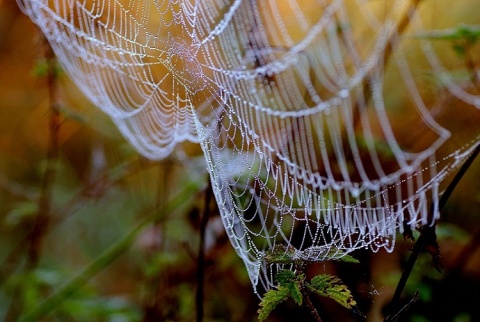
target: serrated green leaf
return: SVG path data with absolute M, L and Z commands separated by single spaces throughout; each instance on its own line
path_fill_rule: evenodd
M 337 302 L 338 303 L 349 309 L 351 309 L 356 306 L 356 301 L 354 300 L 352 295 L 350 291 L 346 286 L 342 284 L 343 285 L 336 285 L 332 287 L 326 289 L 327 296 L 331 298 Z
M 322 246 L 313 246 L 308 248 L 307 248 L 302 251 L 296 251 L 293 259 L 299 259 L 306 262 L 317 262 L 331 260 L 353 263 L 359 263 L 359 261 L 350 255 L 349 255 L 344 251 L 338 249 Z
M 310 284 L 313 287 L 319 290 L 326 288 L 331 284 L 342 282 L 338 278 L 332 275 L 325 274 L 321 274 L 316 276 L 311 279 Z
M 307 288 L 312 292 L 322 296 L 328 297 L 336 301 L 336 302 L 349 309 L 355 308 L 356 303 L 350 291 L 346 285 L 344 285 L 340 279 L 332 275 L 322 274 L 312 278 L 311 282 L 306 284 Z
M 291 292 L 288 288 L 281 286 L 276 289 L 273 289 L 265 293 L 260 303 L 260 307 L 258 311 L 259 317 L 258 315 L 259 321 L 264 321 L 269 315 L 277 305 L 286 300 L 289 296 Z
M 264 258 L 267 263 L 289 264 L 293 263 L 294 260 L 295 250 L 296 249 L 291 246 L 287 246 L 282 244 L 278 244 L 272 249 L 268 251 L 267 252 Z
M 286 287 L 289 289 L 290 295 L 295 302 L 299 305 L 302 305 L 303 301 L 303 296 L 300 287 L 300 282 L 296 282 L 292 283 L 289 283 Z
M 280 270 L 275 276 L 275 278 L 279 285 L 284 286 L 287 284 L 292 282 L 295 281 L 295 273 L 289 270 L 283 269 L 285 270 Z
M 359 263 L 361 262 L 352 256 L 350 255 L 342 255 L 344 256 L 337 259 L 336 260 L 338 261 L 350 263 Z

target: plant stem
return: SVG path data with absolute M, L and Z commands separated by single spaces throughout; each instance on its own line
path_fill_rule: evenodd
M 399 302 L 402 293 L 405 287 L 414 265 L 420 253 L 423 249 L 425 245 L 425 237 L 421 233 L 415 244 L 406 266 L 398 283 L 394 294 L 391 301 L 391 307 L 390 311 L 395 312 Z M 384 321 L 387 322 L 394 321 L 393 318 L 399 314 L 389 314 Z
M 397 307 L 401 296 L 419 254 L 424 248 L 426 244 L 426 239 L 425 235 L 433 230 L 435 226 L 425 226 L 415 244 L 406 266 L 398 283 L 393 297 L 391 301 L 391 311 Z M 458 184 L 464 175 L 480 152 L 480 144 L 478 144 L 471 154 L 463 164 L 440 198 L 438 206 L 438 211 L 441 212 Z M 390 313 L 386 318 L 385 321 L 393 321 Z M 430 212 L 433 212 L 433 204 L 430 209 Z
M 56 87 L 57 75 L 55 69 L 56 60 L 53 52 L 46 38 L 42 38 L 43 55 L 46 62 L 47 68 L 46 79 L 47 85 L 49 106 L 48 143 L 46 158 L 46 168 L 43 175 L 40 193 L 37 204 L 38 209 L 35 217 L 31 231 L 27 234 L 27 247 L 26 270 L 33 271 L 38 265 L 41 255 L 42 244 L 51 215 L 52 188 L 55 180 L 56 172 L 56 167 L 59 151 L 59 143 L 60 115 L 56 95 Z M 22 289 L 19 285 L 12 296 L 12 302 L 6 313 L 5 321 L 16 321 L 23 308 Z M 6 259 L 13 260 L 12 265 L 21 256 L 15 255 Z M 12 273 L 14 269 L 12 266 Z
M 414 303 L 419 299 L 419 290 L 417 289 L 412 298 L 409 302 L 398 311 L 395 315 L 391 316 L 389 316 L 387 321 L 391 321 L 394 322 L 398 320 L 402 314 L 404 314 L 407 310 L 411 308 Z
M 455 176 L 442 195 L 439 201 L 438 207 L 440 213 L 458 184 L 461 180 L 463 176 L 469 168 L 478 155 L 480 151 L 480 144 L 478 144 L 471 154 L 463 164 Z
M 57 78 L 55 68 L 56 61 L 52 50 L 46 39 L 44 39 L 45 57 L 47 68 L 47 80 L 48 96 L 50 104 L 49 111 L 49 140 L 46 159 L 46 167 L 42 183 L 41 190 L 38 202 L 38 211 L 33 228 L 29 236 L 30 240 L 28 249 L 27 264 L 27 269 L 34 269 L 38 264 L 40 257 L 42 242 L 43 237 L 50 220 L 50 216 L 53 182 L 54 184 L 56 173 L 56 165 L 59 153 L 59 133 L 61 122 L 59 109 L 56 96 L 56 82 Z
M 323 322 L 318 312 L 313 304 L 310 299 L 308 294 L 304 291 L 304 299 L 311 313 L 317 322 Z
M 210 212 L 210 202 L 212 198 L 213 194 L 212 186 L 209 178 L 208 185 L 205 192 L 205 199 L 203 212 L 200 219 L 199 233 L 200 235 L 198 253 L 197 266 L 198 264 L 197 273 L 197 279 L 196 302 L 196 322 L 203 322 L 204 309 L 203 305 L 204 299 L 205 271 L 205 234 L 207 225 L 209 220 Z

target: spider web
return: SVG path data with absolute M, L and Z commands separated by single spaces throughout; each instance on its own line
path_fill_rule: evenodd
M 64 69 L 87 96 L 112 118 L 123 134 L 140 153 L 152 159 L 166 158 L 181 141 L 199 142 L 202 146 L 215 195 L 226 231 L 235 250 L 245 263 L 254 288 L 260 283 L 266 290 L 272 286 L 272 272 L 281 267 L 294 268 L 293 264 L 272 259 L 272 254 L 281 253 L 291 261 L 320 261 L 338 258 L 358 248 L 393 249 L 397 231 L 432 224 L 439 216 L 437 208 L 443 182 L 470 154 L 480 142 L 477 128 L 467 135 L 448 128 L 448 103 L 461 106 L 470 119 L 479 119 L 480 97 L 474 83 L 456 80 L 430 40 L 417 36 L 426 31 L 419 1 L 398 0 L 394 1 L 340 0 L 299 1 L 293 0 L 248 1 L 72 0 L 22 0 L 18 5 L 43 30 Z M 424 85 L 435 80 L 441 84 L 432 89 Z

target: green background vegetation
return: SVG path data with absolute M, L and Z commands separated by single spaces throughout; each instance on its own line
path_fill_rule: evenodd
M 191 156 L 185 163 L 172 158 L 158 162 L 148 161 L 138 155 L 120 135 L 110 120 L 84 98 L 61 71 L 56 70 L 53 87 L 59 127 L 56 133 L 58 147 L 54 156 L 48 156 L 52 114 L 51 97 L 52 84 L 48 80 L 50 62 L 43 38 L 31 22 L 19 10 L 13 0 L 0 0 L 0 319 L 10 321 L 24 319 L 53 321 L 194 321 L 196 313 L 195 299 L 200 218 L 204 208 L 207 177 L 199 147 L 184 146 Z M 412 296 L 416 289 L 420 289 L 420 299 L 410 312 L 409 321 L 480 321 L 480 273 L 480 163 L 478 159 L 449 202 L 437 231 L 442 253 L 442 273 L 436 271 L 428 254 L 421 255 L 407 286 L 407 296 Z M 230 245 L 212 201 L 209 223 L 205 234 L 205 321 L 256 321 L 259 300 L 253 292 L 243 264 Z M 399 239 L 395 252 L 390 254 L 382 250 L 378 253 L 360 252 L 354 255 L 361 263 L 324 263 L 310 267 L 306 274 L 333 273 L 341 278 L 352 292 L 359 308 L 372 321 L 381 321 L 381 313 L 391 297 L 413 243 Z M 313 302 L 325 321 L 354 321 L 359 318 L 330 299 L 313 298 Z M 288 300 L 272 311 L 269 321 L 310 321 L 309 311 Z M 445 41 L 443 50 L 450 50 L 451 44 Z

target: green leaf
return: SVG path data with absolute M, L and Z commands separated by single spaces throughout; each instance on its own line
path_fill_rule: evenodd
M 32 75 L 36 77 L 45 77 L 50 72 L 52 72 L 55 77 L 62 75 L 63 75 L 63 70 L 59 63 L 55 60 L 56 61 L 50 61 L 43 59 L 39 59 L 41 60 L 38 60 L 32 71 Z
M 322 274 L 316 276 L 311 279 L 310 285 L 316 289 L 321 290 L 326 288 L 332 283 L 339 281 L 340 280 L 336 277 L 331 275 L 326 274 Z
M 290 297 L 299 305 L 303 304 L 302 284 L 305 278 L 305 275 L 301 273 L 295 273 L 287 269 L 278 271 L 275 277 L 276 280 L 279 284 L 276 290 L 270 290 L 264 295 L 260 304 L 261 308 L 258 310 L 259 316 L 259 320 L 261 321 L 265 320 L 273 309 L 281 302 Z
M 295 281 L 296 277 L 294 272 L 290 271 L 291 270 L 283 269 L 285 270 L 280 270 L 275 276 L 276 281 L 278 282 L 280 286 L 284 286 Z
M 325 246 L 314 246 L 301 250 L 296 250 L 293 246 L 281 244 L 278 244 L 272 249 L 266 252 L 264 259 L 267 263 L 273 264 L 303 264 L 307 262 L 319 262 L 331 260 L 353 263 L 359 263 L 359 261 L 350 255 L 347 255 L 345 251 Z
M 289 270 L 285 269 L 278 272 L 275 277 L 276 281 L 279 283 L 279 287 L 283 287 L 289 290 L 289 295 L 298 305 L 302 305 L 303 301 L 303 296 L 301 290 L 301 286 L 305 278 L 305 275 L 301 273 L 295 273 Z
M 480 37 L 480 26 L 461 24 L 455 28 L 451 29 L 441 30 L 435 30 L 428 33 L 418 35 L 417 37 L 420 38 L 435 40 L 466 40 L 470 44 L 474 44 Z
M 353 309 L 356 305 L 356 303 L 349 289 L 344 285 L 340 279 L 332 275 L 322 274 L 312 278 L 311 282 L 306 284 L 306 287 L 312 292 L 322 296 L 328 297 L 336 301 L 336 302 L 349 309 Z
M 38 203 L 35 201 L 26 200 L 28 201 L 23 201 L 16 204 L 14 208 L 9 211 L 5 217 L 4 222 L 5 225 L 10 228 L 14 227 L 29 220 L 33 220 L 38 211 Z
M 480 37 L 480 26 L 475 26 L 463 24 L 461 24 L 456 28 L 454 33 L 453 36 L 460 40 L 462 39 L 466 41 L 469 45 L 472 45 L 476 43 Z
M 347 255 L 346 252 L 338 249 L 321 246 L 313 246 L 301 251 L 297 251 L 297 257 L 305 261 L 317 262 L 320 261 L 332 260 L 353 263 L 359 263 L 359 261 L 350 255 Z M 312 259 L 318 258 L 318 260 L 314 260 Z
M 267 292 L 263 297 L 260 303 L 260 308 L 258 311 L 259 316 L 258 317 L 260 321 L 264 321 L 278 304 L 279 304 L 287 299 L 291 293 L 287 287 L 279 286 L 278 289 L 273 289 Z
M 350 255 L 344 255 L 341 257 L 334 260 L 344 262 L 351 263 L 359 263 L 361 262 L 352 256 Z
M 295 250 L 295 248 L 291 246 L 287 246 L 282 244 L 278 244 L 272 249 L 268 251 L 267 252 L 264 258 L 267 263 L 286 264 L 290 264 L 294 262 Z
M 446 40 L 452 42 L 452 47 L 455 53 L 460 57 L 464 57 L 467 51 L 471 46 L 475 45 L 480 38 L 480 26 L 476 26 L 463 24 L 460 24 L 458 27 L 451 29 L 437 31 L 433 31 L 429 33 L 419 35 L 418 38 L 423 38 L 433 40 Z
M 290 283 L 286 286 L 288 289 L 292 298 L 298 305 L 302 305 L 303 301 L 303 296 L 300 287 L 300 282 L 293 282 L 295 283 Z

